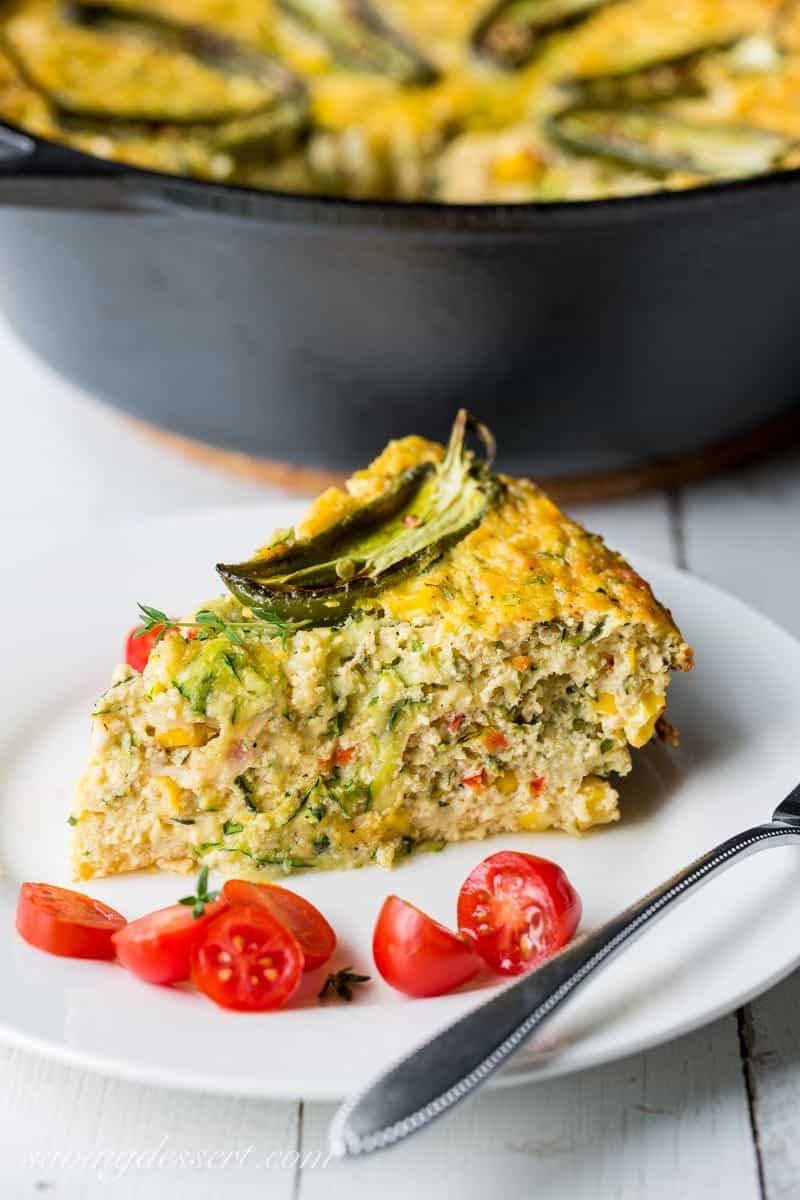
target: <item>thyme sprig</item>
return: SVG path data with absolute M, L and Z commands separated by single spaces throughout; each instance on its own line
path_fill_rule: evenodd
M 171 618 L 161 610 L 139 602 L 138 607 L 142 625 L 133 636 L 138 638 L 155 631 L 154 646 L 173 628 L 186 628 L 197 630 L 197 639 L 204 640 L 218 636 L 225 636 L 236 645 L 243 645 L 243 633 L 252 632 L 265 633 L 271 637 L 278 637 L 285 649 L 289 635 L 310 622 L 294 622 L 281 619 L 265 609 L 256 607 L 251 609 L 254 620 L 228 620 L 209 610 L 199 610 L 190 622 Z
M 181 898 L 179 904 L 192 907 L 193 918 L 197 919 L 204 916 L 206 905 L 217 899 L 219 895 L 219 890 L 208 891 L 208 882 L 209 870 L 208 866 L 204 866 L 200 871 L 197 881 L 195 894 Z
M 364 975 L 353 973 L 352 965 L 348 965 L 335 972 L 329 973 L 318 995 L 318 999 L 324 1000 L 331 992 L 347 1002 L 352 1002 L 354 997 L 352 987 L 370 981 L 371 977 Z

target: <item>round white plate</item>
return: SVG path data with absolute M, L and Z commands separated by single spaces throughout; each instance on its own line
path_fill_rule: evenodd
M 28 947 L 13 930 L 17 887 L 26 878 L 70 885 L 67 856 L 71 791 L 85 757 L 91 704 L 106 686 L 139 600 L 176 613 L 218 592 L 214 559 L 242 557 L 297 515 L 297 504 L 275 503 L 261 507 L 182 516 L 120 529 L 4 576 L 0 604 L 4 632 L 0 740 L 0 1038 L 70 1063 L 137 1080 L 213 1092 L 272 1097 L 338 1098 L 363 1084 L 379 1069 L 491 994 L 489 980 L 455 996 L 409 1001 L 374 978 L 353 1003 L 319 1003 L 315 997 L 326 969 L 307 977 L 299 1000 L 280 1013 L 252 1015 L 226 1013 L 192 991 L 148 986 L 115 965 L 54 958 Z M 725 836 L 764 819 L 800 776 L 800 644 L 742 604 L 673 568 L 636 559 L 698 652 L 696 672 L 672 683 L 670 714 L 683 733 L 679 751 L 653 746 L 638 754 L 634 771 L 622 784 L 623 821 L 579 838 L 554 833 L 506 836 L 413 858 L 397 869 L 295 875 L 290 883 L 324 910 L 341 938 L 333 966 L 349 965 L 374 976 L 370 947 L 374 917 L 388 892 L 397 892 L 452 926 L 458 887 L 468 871 L 488 853 L 508 845 L 554 858 L 566 869 L 584 900 L 584 928 L 595 927 Z M 510 1083 L 575 1071 L 665 1041 L 731 1010 L 787 974 L 800 959 L 800 852 L 776 847 L 738 865 L 676 911 L 587 986 L 517 1057 L 500 1081 Z M 188 890 L 185 876 L 138 875 L 93 882 L 88 890 L 132 917 L 170 903 Z

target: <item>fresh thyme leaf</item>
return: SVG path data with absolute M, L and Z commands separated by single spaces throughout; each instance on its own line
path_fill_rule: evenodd
M 140 617 L 143 623 L 141 628 L 133 635 L 137 638 L 141 637 L 150 632 L 159 625 L 165 628 L 169 625 L 169 619 L 166 614 L 154 607 L 143 604 L 140 602 L 138 606 L 140 613 Z
M 142 624 L 134 636 L 138 638 L 158 628 L 155 644 L 173 628 L 199 629 L 199 641 L 216 636 L 225 636 L 233 644 L 240 646 L 244 645 L 243 635 L 249 632 L 265 634 L 270 637 L 280 639 L 282 646 L 286 648 L 289 636 L 302 626 L 309 625 L 308 621 L 297 622 L 282 620 L 263 608 L 252 609 L 255 620 L 226 620 L 210 610 L 199 610 L 191 621 L 172 619 L 163 611 L 140 602 L 138 606 Z
M 209 868 L 205 864 L 198 875 L 195 894 L 181 898 L 179 904 L 192 907 L 193 917 L 196 919 L 204 915 L 206 905 L 219 897 L 219 890 L 208 891 L 208 884 Z
M 335 972 L 329 973 L 318 995 L 318 999 L 323 1000 L 331 993 L 350 1003 L 354 998 L 352 989 L 354 985 L 362 984 L 370 981 L 371 977 L 354 973 L 352 965 L 348 965 Z
M 223 834 L 227 836 L 242 832 L 244 827 L 241 823 L 228 820 L 226 820 L 223 826 Z
M 67 823 L 71 826 L 75 826 L 77 823 L 77 818 L 71 815 L 67 819 Z

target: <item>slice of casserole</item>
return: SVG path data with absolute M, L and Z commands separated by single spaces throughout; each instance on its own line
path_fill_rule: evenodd
M 670 669 L 690 670 L 693 655 L 670 616 L 636 572 L 597 536 L 565 517 L 532 482 L 497 476 L 464 445 L 467 417 L 461 413 L 447 451 L 415 436 L 392 442 L 369 468 L 319 498 L 295 530 L 285 532 L 248 563 L 218 568 L 230 592 L 189 617 L 158 642 L 142 675 L 122 665 L 93 713 L 91 755 L 73 811 L 75 874 L 83 878 L 152 866 L 192 872 L 202 862 L 239 874 L 390 863 L 412 851 L 502 832 L 556 828 L 576 832 L 618 819 L 617 794 L 609 778 L 630 771 L 630 750 L 649 741 L 664 710 Z

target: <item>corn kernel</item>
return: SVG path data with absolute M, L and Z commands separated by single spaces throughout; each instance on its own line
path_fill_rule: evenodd
M 625 651 L 630 673 L 634 673 L 636 671 L 638 663 L 636 648 L 628 644 Z
M 598 695 L 596 703 L 596 707 L 599 712 L 605 715 L 614 715 L 618 712 L 616 701 L 613 695 L 607 692 L 603 692 Z
M 582 829 L 595 824 L 611 822 L 619 818 L 614 790 L 606 781 L 596 776 L 587 776 L 578 789 L 576 796 L 575 816 L 577 829 Z
M 530 150 L 526 149 L 519 150 L 500 155 L 493 160 L 491 167 L 491 173 L 493 181 L 500 184 L 513 183 L 523 183 L 535 180 L 541 173 L 543 167 L 542 160 Z
M 175 780 L 168 776 L 162 775 L 151 778 L 151 791 L 156 800 L 167 808 L 177 813 L 180 808 L 181 790 Z
M 179 727 L 162 731 L 156 738 L 157 742 L 164 748 L 193 747 L 203 746 L 208 742 L 210 733 L 209 726 L 196 723 L 187 727 Z
M 634 748 L 641 748 L 652 737 L 658 718 L 664 710 L 666 702 L 663 694 L 652 692 L 646 692 L 642 698 L 639 707 L 639 711 L 644 714 L 645 718 L 638 728 L 627 738 Z
M 496 784 L 497 789 L 504 795 L 512 794 L 518 788 L 518 778 L 515 772 L 511 771 L 506 771 L 497 779 Z
M 540 831 L 546 829 L 550 823 L 546 808 L 533 808 L 517 817 L 518 828 L 522 830 L 531 831 Z

